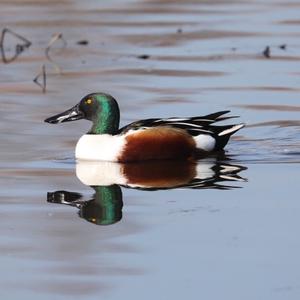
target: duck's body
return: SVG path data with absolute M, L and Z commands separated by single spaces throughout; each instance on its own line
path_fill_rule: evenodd
M 220 144 L 216 142 L 219 136 L 214 137 L 208 134 L 201 134 L 194 136 L 190 135 L 184 130 L 169 126 L 158 126 L 154 127 L 131 130 L 114 135 L 104 134 L 94 135 L 90 134 L 86 134 L 81 137 L 77 143 L 75 153 L 77 159 L 106 161 L 119 162 L 126 162 L 152 160 L 179 159 L 187 159 L 201 155 L 205 155 L 219 148 Z M 232 129 L 237 130 L 241 127 L 236 127 Z
M 188 159 L 215 151 L 222 150 L 227 143 L 231 135 L 243 127 L 244 124 L 217 126 L 213 125 L 213 123 L 231 118 L 222 116 L 230 111 L 223 111 L 200 117 L 186 118 L 149 119 L 137 121 L 119 129 L 119 109 L 116 100 L 109 95 L 101 93 L 91 94 L 83 98 L 80 103 L 71 109 L 63 113 L 44 120 L 50 123 L 57 123 L 75 120 L 85 118 L 94 122 L 91 130 L 80 138 L 76 146 L 75 155 L 77 159 L 106 161 L 119 162 L 127 162 L 151 160 L 182 159 Z

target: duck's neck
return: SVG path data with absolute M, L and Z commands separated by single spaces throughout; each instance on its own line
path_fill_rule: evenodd
M 99 100 L 101 104 L 99 108 L 98 112 L 92 120 L 93 124 L 92 127 L 88 133 L 89 134 L 109 134 L 113 135 L 117 133 L 119 126 L 120 114 L 118 105 L 116 101 L 112 98 L 107 101 L 107 98 L 101 99 L 101 96 Z

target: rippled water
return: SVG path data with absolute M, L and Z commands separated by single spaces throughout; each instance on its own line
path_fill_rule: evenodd
M 33 44 L 12 62 L 0 65 L 0 136 L 1 140 L 0 163 L 0 203 L 1 225 L 0 229 L 1 295 L 2 299 L 100 299 L 140 298 L 147 299 L 218 298 L 235 299 L 299 299 L 300 291 L 299 255 L 300 243 L 298 236 L 300 206 L 298 202 L 300 149 L 299 62 L 300 57 L 299 26 L 300 1 L 226 1 L 86 1 L 27 1 L 16 0 L 0 2 L 0 25 L 22 35 Z M 76 141 L 91 125 L 85 121 L 52 126 L 42 122 L 47 117 L 71 107 L 86 94 L 95 91 L 111 93 L 120 103 L 122 125 L 137 119 L 154 117 L 202 115 L 219 110 L 229 109 L 248 125 L 228 143 L 225 157 L 207 159 L 190 166 L 133 166 L 121 170 L 131 181 L 108 190 L 92 189 L 89 185 L 101 186 L 103 178 L 95 182 L 91 170 L 105 175 L 116 166 L 88 166 L 76 165 L 73 154 Z M 52 63 L 45 57 L 45 50 L 53 33 L 63 33 L 67 46 L 58 40 L 51 50 Z M 46 63 L 47 90 L 45 94 L 32 81 Z M 14 54 L 16 38 L 6 35 L 5 52 L 11 58 Z M 261 53 L 270 46 L 270 59 Z M 198 172 L 202 176 L 195 182 L 192 175 Z M 88 40 L 88 45 L 78 45 L 80 40 Z M 174 178 L 172 168 L 181 171 Z

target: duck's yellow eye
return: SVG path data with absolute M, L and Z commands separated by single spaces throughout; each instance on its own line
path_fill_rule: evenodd
M 92 99 L 88 99 L 84 102 L 87 104 L 91 104 L 92 103 Z

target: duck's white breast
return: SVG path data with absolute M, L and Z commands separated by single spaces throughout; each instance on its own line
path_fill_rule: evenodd
M 78 159 L 91 160 L 106 161 L 110 161 L 114 162 L 117 161 L 123 149 L 126 142 L 124 136 L 120 135 L 114 135 L 114 136 L 107 134 L 96 135 L 90 134 L 85 134 L 78 140 L 75 151 L 75 157 Z

